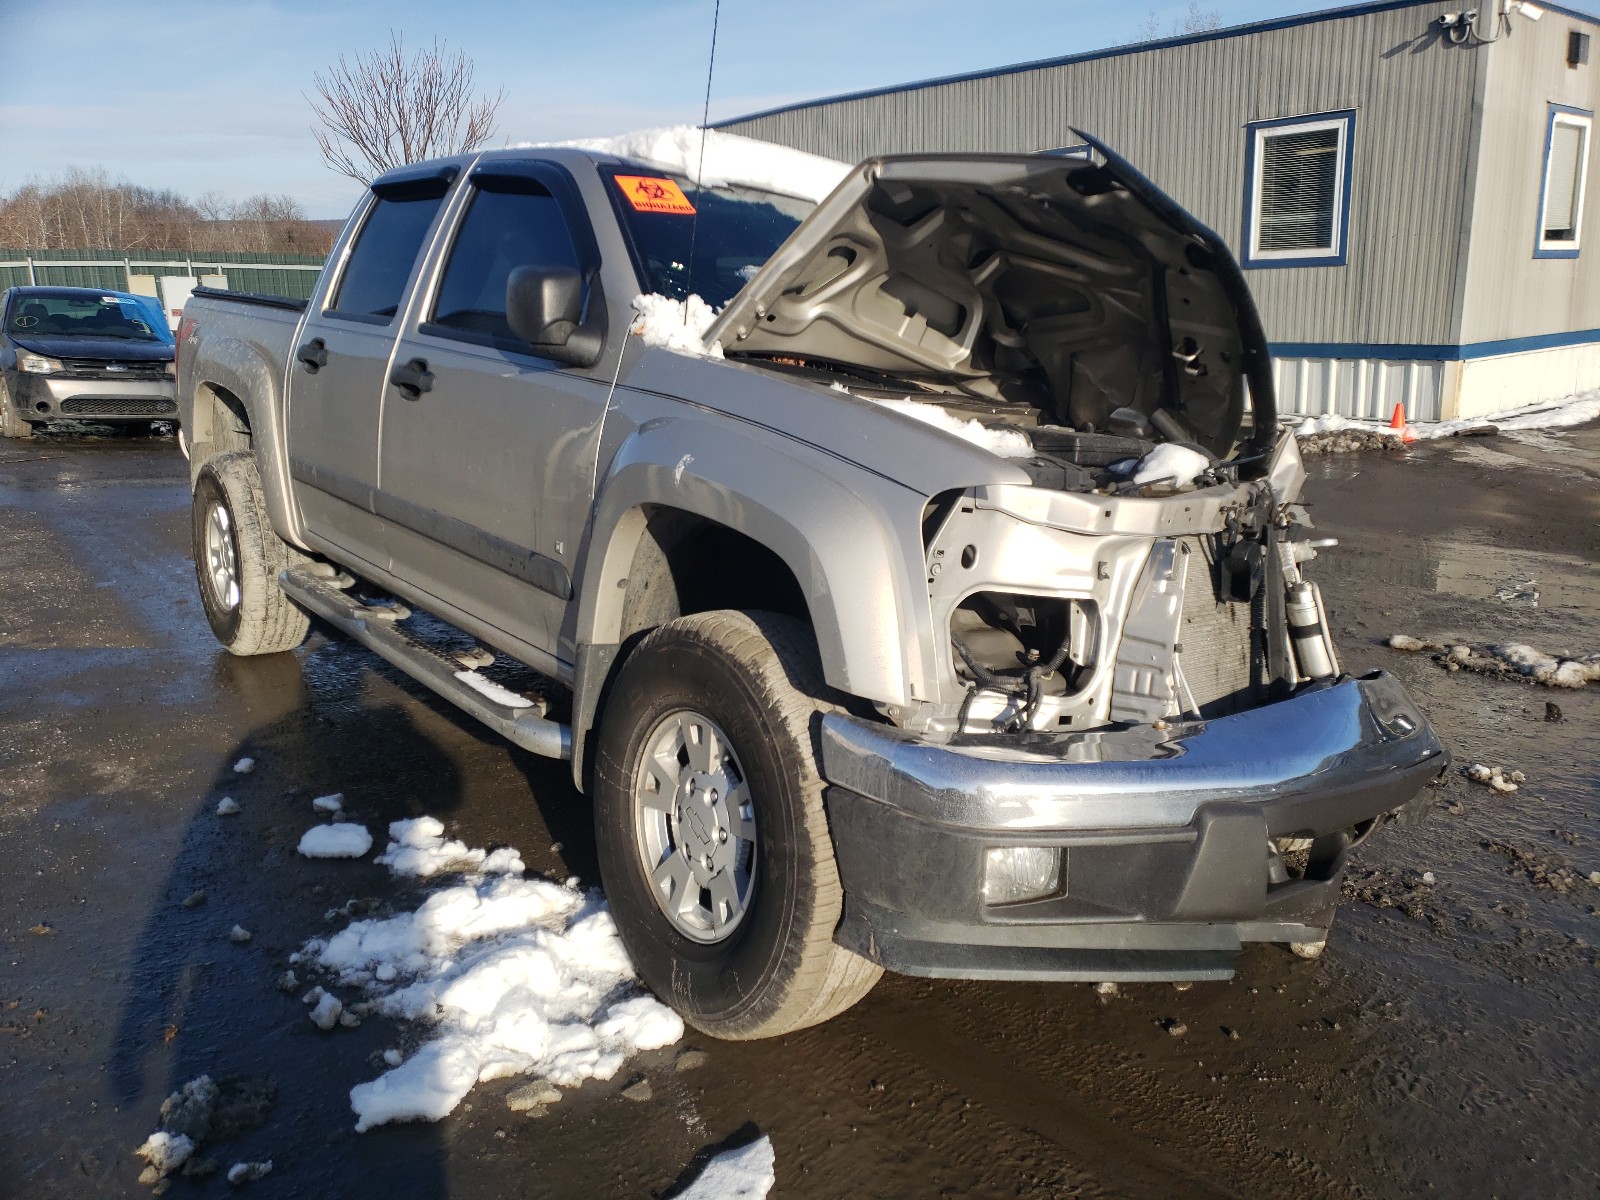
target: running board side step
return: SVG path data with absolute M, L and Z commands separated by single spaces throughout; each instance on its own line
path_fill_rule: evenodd
M 283 570 L 279 577 L 280 587 L 293 602 L 331 624 L 402 671 L 520 747 L 543 757 L 571 759 L 571 727 L 544 717 L 537 709 L 525 710 L 495 702 L 456 676 L 463 666 L 398 625 L 393 611 L 367 606 L 338 586 L 342 581 L 320 563 Z

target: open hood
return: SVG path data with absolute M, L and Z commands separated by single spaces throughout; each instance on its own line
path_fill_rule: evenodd
M 1270 446 L 1276 424 L 1270 362 L 1260 320 L 1235 260 L 1223 242 L 1115 153 L 1083 134 L 1102 162 L 1031 155 L 943 155 L 882 157 L 866 160 L 805 220 L 726 308 L 705 336 L 731 355 L 846 364 L 1037 411 L 1041 422 L 1106 432 L 1117 409 L 1132 409 L 1148 420 L 1157 439 L 1195 442 L 1224 458 L 1240 436 L 1248 385 L 1260 449 Z

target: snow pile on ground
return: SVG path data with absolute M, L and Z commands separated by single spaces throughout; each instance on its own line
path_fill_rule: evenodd
M 353 823 L 334 823 L 312 827 L 302 837 L 298 846 L 299 853 L 310 858 L 358 858 L 363 856 L 371 849 L 373 842 L 371 834 L 364 825 Z
M 148 1164 L 139 1177 L 141 1183 L 154 1184 L 184 1165 L 191 1158 L 196 1146 L 190 1137 L 159 1131 L 150 1135 L 148 1139 L 135 1150 L 135 1154 Z
M 1579 688 L 1590 682 L 1600 681 L 1600 653 L 1571 658 L 1559 658 L 1542 652 L 1526 644 L 1508 643 L 1487 646 L 1487 653 L 1511 666 L 1518 674 L 1555 687 Z
M 1146 485 L 1166 480 L 1171 482 L 1174 487 L 1181 488 L 1190 484 L 1202 473 L 1210 468 L 1211 462 L 1203 453 L 1180 445 L 1160 444 L 1139 460 L 1132 474 L 1131 482 L 1137 485 Z
M 240 811 L 240 807 L 237 802 L 230 797 L 224 797 L 219 802 L 216 808 L 217 815 L 222 816 L 237 815 Z
M 228 1182 L 233 1185 L 258 1180 L 264 1177 L 273 1170 L 273 1160 L 239 1162 L 232 1165 L 225 1174 Z
M 335 793 L 317 797 L 312 800 L 312 806 L 315 811 L 325 813 L 337 813 L 341 811 L 343 806 L 343 793 Z
M 390 842 L 384 852 L 375 861 L 388 867 L 396 876 L 427 877 L 446 872 L 473 872 L 481 874 L 524 874 L 525 866 L 517 850 L 507 847 L 490 852 L 467 847 L 463 841 L 444 838 L 444 825 L 433 816 L 393 822 L 389 825 Z
M 350 1092 L 359 1131 L 395 1120 L 437 1120 L 451 1112 L 477 1082 L 521 1074 L 537 1076 L 563 1088 L 613 1076 L 632 1053 L 672 1044 L 684 1034 L 680 1017 L 633 986 L 634 972 L 599 893 L 586 896 L 574 886 L 520 878 L 522 865 L 512 850 L 496 863 L 502 873 L 471 872 L 459 883 L 431 894 L 416 911 L 387 918 L 359 920 L 331 937 L 308 942 L 301 956 L 333 973 L 339 984 L 363 988 L 369 1011 L 433 1025 L 437 1036 L 399 1065 Z M 462 857 L 437 823 L 396 822 L 385 858 L 393 871 Z M 463 848 L 466 858 L 487 867 L 494 855 Z
M 646 346 L 663 348 L 686 355 L 720 359 L 724 356 L 719 342 L 706 346 L 704 336 L 716 319 L 717 313 L 699 295 L 691 294 L 686 302 L 655 294 L 643 294 L 634 297 L 631 303 L 637 315 L 629 330 L 643 340 Z
M 160 1106 L 160 1127 L 134 1152 L 148 1164 L 139 1178 L 159 1195 L 171 1185 L 168 1176 L 180 1171 L 185 1176 L 201 1180 L 218 1170 L 215 1160 L 200 1155 L 202 1148 L 217 1140 L 229 1138 L 265 1124 L 275 1101 L 276 1089 L 270 1081 L 226 1074 L 214 1080 L 210 1075 L 201 1075 L 185 1083 L 167 1097 Z
M 1487 786 L 1498 792 L 1508 794 L 1515 793 L 1526 778 L 1522 771 L 1507 772 L 1500 766 L 1491 767 L 1481 763 L 1474 763 L 1464 769 L 1465 776 L 1473 782 Z
M 1590 392 L 1555 404 L 1539 403 L 1501 413 L 1434 423 L 1408 424 L 1407 431 L 1417 440 L 1431 440 L 1454 436 L 1490 425 L 1501 431 L 1561 428 L 1581 424 L 1600 417 L 1600 392 Z M 1361 439 L 1384 439 L 1397 442 L 1401 435 L 1388 427 L 1386 422 L 1358 420 L 1337 415 L 1326 415 L 1295 421 L 1291 417 L 1293 432 L 1302 440 L 1328 434 L 1349 434 Z
M 533 701 L 522 695 L 509 689 L 473 670 L 462 670 L 454 673 L 455 678 L 463 682 L 493 702 L 503 706 L 517 709 L 533 707 Z
M 765 141 L 687 125 L 642 130 L 606 138 L 594 138 L 552 143 L 515 143 L 517 147 L 564 146 L 648 162 L 709 187 L 732 183 L 797 196 L 820 203 L 851 170 L 851 165 Z
M 254 759 L 250 757 L 243 757 L 236 761 L 233 767 L 233 771 L 237 774 L 247 774 L 253 772 L 256 764 Z
M 1569 427 L 1600 418 L 1600 392 L 1591 392 L 1554 406 L 1537 404 L 1484 418 L 1448 423 L 1452 425 L 1465 425 L 1491 423 L 1501 430 L 1543 429 Z
M 746 1146 L 717 1155 L 707 1165 L 703 1172 L 688 1189 L 678 1194 L 678 1200 L 763 1200 L 775 1183 L 775 1153 L 769 1137 L 764 1136 Z
M 344 1014 L 343 1004 L 337 997 L 319 987 L 312 990 L 303 1000 L 314 1005 L 307 1017 L 316 1027 L 324 1031 L 330 1031 L 337 1025 Z
M 1600 653 L 1568 656 L 1551 655 L 1525 644 L 1509 643 L 1478 645 L 1436 643 L 1397 633 L 1386 641 L 1391 648 L 1408 652 L 1427 652 L 1434 656 L 1434 660 L 1452 671 L 1466 669 L 1477 673 L 1521 680 L 1553 687 L 1575 689 L 1600 680 Z
M 975 420 L 964 420 L 935 405 L 909 400 L 877 400 L 881 405 L 947 432 L 1002 457 L 1015 458 L 1032 456 L 1035 449 L 1026 434 L 1017 429 L 992 429 Z

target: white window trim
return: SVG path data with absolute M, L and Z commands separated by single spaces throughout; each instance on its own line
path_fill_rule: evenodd
M 1286 260 L 1343 259 L 1348 219 L 1348 206 L 1346 196 L 1347 162 L 1350 146 L 1351 121 L 1347 115 L 1328 119 L 1256 126 L 1252 128 L 1252 148 L 1253 170 L 1249 224 L 1249 260 L 1255 264 Z M 1330 248 L 1310 250 L 1297 249 L 1265 250 L 1260 249 L 1260 225 L 1266 138 L 1289 134 L 1315 132 L 1331 129 L 1339 132 L 1335 173 L 1333 244 Z
M 1537 231 L 1537 250 L 1546 253 L 1568 252 L 1574 258 L 1581 248 L 1587 183 L 1587 175 L 1591 153 L 1593 117 L 1553 107 L 1550 111 L 1547 127 Z M 1570 240 L 1546 240 L 1547 216 L 1550 199 L 1549 188 L 1554 156 L 1554 133 L 1556 126 L 1565 124 L 1581 129 L 1583 138 L 1578 171 L 1578 181 L 1574 217 L 1574 238 Z

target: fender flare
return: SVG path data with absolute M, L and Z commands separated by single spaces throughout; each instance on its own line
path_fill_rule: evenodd
M 827 683 L 847 694 L 887 704 L 903 704 L 926 690 L 929 665 L 917 647 L 926 646 L 929 603 L 922 582 L 920 519 L 925 498 L 916 491 L 821 452 L 796 453 L 803 444 L 764 429 L 696 413 L 691 417 L 650 420 L 621 446 L 599 488 L 592 528 L 610 535 L 590 542 L 581 564 L 573 639 L 582 665 L 588 648 L 611 648 L 576 676 L 574 702 L 574 768 L 579 771 L 581 740 L 592 722 L 620 637 L 627 578 L 651 507 L 674 508 L 735 530 L 771 550 L 793 572 L 807 603 Z
M 269 517 L 274 528 L 289 541 L 303 548 L 295 507 L 292 503 L 285 442 L 282 380 L 267 353 L 246 340 L 230 335 L 205 342 L 202 356 L 193 364 L 191 413 L 198 420 L 204 390 L 214 387 L 226 390 L 244 406 L 250 427 L 253 447 Z M 202 440 L 200 430 L 191 426 L 192 446 Z

